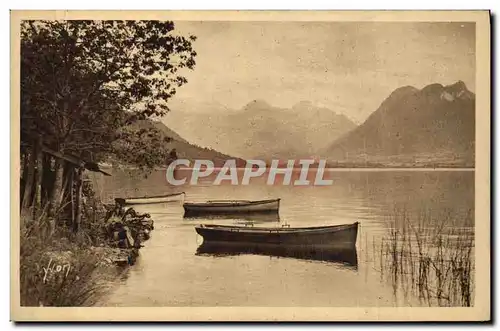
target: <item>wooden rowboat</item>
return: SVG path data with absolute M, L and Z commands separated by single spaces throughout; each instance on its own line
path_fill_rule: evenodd
M 207 256 L 220 257 L 242 255 L 256 255 L 283 258 L 291 258 L 303 260 L 328 262 L 341 264 L 345 267 L 356 270 L 358 265 L 357 252 L 355 247 L 335 248 L 329 248 L 319 249 L 312 246 L 304 246 L 266 245 L 247 243 L 222 243 L 204 242 L 197 248 L 196 255 L 201 256 Z
M 268 246 L 296 246 L 322 248 L 345 247 L 355 247 L 357 238 L 358 227 L 359 223 L 356 222 L 352 224 L 329 226 L 290 228 L 283 227 L 279 228 L 265 227 L 227 226 L 221 225 L 210 225 L 206 224 L 195 227 L 196 232 L 203 237 L 203 242 L 214 243 L 232 243 L 240 244 L 244 243 L 257 244 L 263 247 Z
M 163 203 L 177 200 L 180 196 L 185 194 L 185 192 L 179 192 L 181 193 L 176 193 L 164 195 L 148 196 L 139 197 L 123 198 L 116 198 L 115 201 L 120 204 L 125 205 L 149 204 Z
M 183 205 L 185 212 L 185 216 L 205 214 L 224 214 L 247 213 L 277 213 L 279 209 L 280 199 L 272 199 L 270 200 L 249 201 L 247 200 L 214 200 L 201 203 L 184 203 Z

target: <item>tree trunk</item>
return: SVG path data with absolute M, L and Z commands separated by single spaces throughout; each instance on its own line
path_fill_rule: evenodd
M 66 211 L 67 202 L 69 202 L 65 198 L 67 192 L 69 192 L 69 187 L 71 178 L 70 177 L 70 173 L 75 170 L 73 170 L 73 166 L 64 161 L 62 161 L 62 169 L 63 167 L 62 174 L 62 184 L 59 196 L 58 201 L 59 206 L 64 206 Z
M 43 154 L 42 158 L 43 160 L 43 167 L 42 165 L 43 171 L 42 188 L 41 192 L 42 196 L 42 204 L 44 207 L 46 206 L 50 207 L 50 199 L 53 185 L 53 181 L 51 167 L 51 156 L 48 154 Z
M 29 154 L 27 149 L 21 149 L 21 163 L 22 161 L 21 167 L 22 171 L 20 179 L 20 188 L 19 195 L 20 203 L 20 207 L 22 207 L 22 205 L 24 194 L 26 178 L 27 178 L 28 168 L 27 166 L 29 162 Z
M 73 225 L 75 222 L 75 169 L 72 169 L 71 173 L 70 174 L 71 178 L 69 190 L 71 205 L 71 224 Z
M 22 207 L 25 208 L 29 208 L 32 202 L 32 197 L 31 199 L 33 184 L 35 169 L 36 155 L 33 147 L 30 152 L 29 163 L 28 162 L 27 172 L 26 179 L 25 177 L 24 192 L 22 202 Z
M 50 204 L 50 216 L 55 216 L 59 212 L 60 204 L 60 200 L 61 194 L 63 190 L 63 181 L 64 161 L 60 159 L 56 158 L 55 165 L 55 171 L 54 186 L 51 193 Z
M 42 187 L 44 171 L 43 162 L 44 164 L 44 153 L 43 155 L 41 140 L 36 149 L 36 164 L 37 166 L 35 182 L 35 192 L 34 201 L 33 205 L 35 206 L 35 216 L 43 209 L 42 204 Z
M 82 180 L 83 168 L 78 168 L 77 170 L 77 174 L 75 180 L 75 219 L 73 225 L 73 231 L 76 232 L 79 230 L 81 221 L 82 205 L 81 207 L 82 189 Z

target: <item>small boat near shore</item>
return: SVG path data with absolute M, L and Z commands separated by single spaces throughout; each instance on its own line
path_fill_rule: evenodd
M 178 192 L 180 193 L 175 193 L 163 195 L 147 196 L 139 197 L 119 198 L 115 198 L 115 202 L 122 205 L 128 205 L 149 204 L 153 204 L 164 203 L 178 200 L 179 196 L 185 195 L 185 192 Z
M 195 227 L 196 232 L 203 237 L 203 242 L 212 243 L 237 244 L 258 244 L 262 247 L 291 246 L 296 246 L 322 248 L 345 247 L 355 247 L 357 239 L 357 235 L 359 222 L 351 224 L 328 226 L 306 227 L 295 228 L 287 227 L 257 227 L 237 226 L 217 225 L 203 224 Z
M 260 200 L 256 201 L 244 200 L 213 200 L 201 203 L 184 203 L 183 205 L 185 212 L 185 216 L 209 214 L 225 214 L 246 213 L 278 213 L 279 209 L 280 199 L 272 199 L 268 200 Z

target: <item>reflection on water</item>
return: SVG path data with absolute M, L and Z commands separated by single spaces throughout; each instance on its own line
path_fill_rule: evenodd
M 332 186 L 314 187 L 268 186 L 264 181 L 247 186 L 212 186 L 211 178 L 197 186 L 171 187 L 166 185 L 163 171 L 155 172 L 146 179 L 115 171 L 111 177 L 95 176 L 96 189 L 105 200 L 120 196 L 133 196 L 166 194 L 181 190 L 186 192 L 185 201 L 200 201 L 224 199 L 255 200 L 281 198 L 279 218 L 274 220 L 244 219 L 240 217 L 211 217 L 183 218 L 182 202 L 137 206 L 137 211 L 150 213 L 155 222 L 155 229 L 150 240 L 146 242 L 137 262 L 130 270 L 127 278 L 115 283 L 113 292 L 100 304 L 108 306 L 329 306 L 333 307 L 366 306 L 412 306 L 429 305 L 415 296 L 402 294 L 381 271 L 385 262 L 381 261 L 381 243 L 393 227 L 392 221 L 397 211 L 404 210 L 409 225 L 421 220 L 421 227 L 432 229 L 439 228 L 442 233 L 452 233 L 451 229 L 465 229 L 474 234 L 474 172 L 393 171 L 373 172 L 364 170 L 332 172 L 330 176 L 334 181 Z M 231 225 L 248 222 L 249 226 L 280 226 L 284 223 L 294 227 L 347 224 L 360 221 L 355 261 L 342 258 L 346 263 L 327 261 L 320 262 L 312 258 L 274 258 L 257 249 L 236 254 L 227 254 L 222 258 L 200 254 L 203 239 L 195 233 L 194 226 L 201 223 Z M 349 263 L 358 267 L 348 269 Z
M 184 220 L 189 221 L 194 221 L 217 220 L 230 220 L 237 224 L 241 224 L 252 225 L 266 223 L 280 223 L 280 218 L 279 213 L 274 212 L 270 213 L 253 213 L 249 214 L 239 213 L 233 213 L 198 215 L 194 216 L 194 215 L 188 217 L 184 215 Z
M 474 232 L 470 229 L 459 228 L 429 227 L 423 222 L 409 222 L 403 215 L 396 215 L 392 226 L 380 247 L 380 253 L 382 257 L 381 271 L 389 280 L 393 287 L 395 292 L 407 296 L 412 295 L 419 298 L 421 302 L 431 306 L 463 306 L 468 307 L 473 305 L 474 291 Z M 446 224 L 448 220 L 442 219 L 442 225 Z
M 220 257 L 247 254 L 263 255 L 268 256 L 275 257 L 292 258 L 305 260 L 329 262 L 339 264 L 348 268 L 355 270 L 357 269 L 357 253 L 355 247 L 341 249 L 337 248 L 333 249 L 320 249 L 312 247 L 302 246 L 266 246 L 254 244 L 227 244 L 203 242 L 197 249 L 196 255 L 201 255 L 216 256 Z

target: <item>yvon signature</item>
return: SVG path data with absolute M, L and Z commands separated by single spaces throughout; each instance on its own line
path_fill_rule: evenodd
M 43 267 L 44 273 L 43 283 L 46 283 L 49 278 L 54 275 L 59 274 L 65 274 L 65 277 L 67 277 L 71 269 L 71 265 L 69 263 L 63 264 L 58 264 L 52 263 L 52 258 L 51 258 L 47 266 L 48 267 Z

